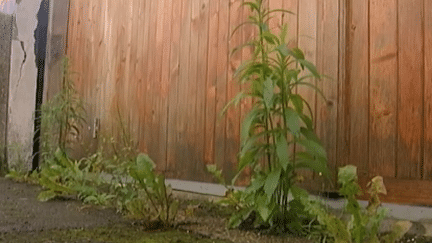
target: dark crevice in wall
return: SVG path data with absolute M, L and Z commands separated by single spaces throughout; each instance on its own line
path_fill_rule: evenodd
M 40 144 L 41 112 L 41 108 L 43 97 L 44 76 L 45 62 L 46 53 L 47 37 L 48 22 L 49 4 L 50 0 L 42 0 L 39 11 L 37 15 L 38 22 L 37 27 L 34 34 L 35 40 L 35 54 L 36 58 L 35 62 L 38 71 L 37 78 L 35 114 L 34 131 L 35 131 L 33 141 L 33 155 L 32 168 L 33 170 L 37 169 L 39 165 L 40 155 L 39 153 L 40 149 Z

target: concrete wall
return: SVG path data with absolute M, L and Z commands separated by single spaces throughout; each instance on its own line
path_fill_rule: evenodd
M 6 161 L 6 146 L 7 116 L 9 81 L 9 77 L 11 54 L 12 23 L 13 19 L 12 15 L 7 13 L 8 12 L 4 5 L 0 10 L 0 172 L 4 170 L 7 166 Z
M 17 0 L 11 3 L 14 7 L 14 12 L 13 31 L 16 33 L 12 35 L 11 52 L 11 66 L 10 71 L 9 94 L 8 122 L 7 126 L 8 159 L 9 167 L 30 170 L 32 165 L 32 157 L 34 126 L 33 113 L 34 115 L 36 90 L 37 70 L 35 60 L 35 40 L 34 35 L 37 24 L 37 14 L 40 8 L 41 0 Z

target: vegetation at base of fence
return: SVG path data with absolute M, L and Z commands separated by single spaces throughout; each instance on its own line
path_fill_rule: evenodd
M 368 184 L 368 193 L 370 197 L 367 208 L 362 208 L 356 198 L 363 193 L 358 183 L 357 168 L 351 165 L 339 168 L 338 179 L 340 186 L 339 192 L 346 199 L 346 204 L 343 212 L 349 215 L 348 219 L 344 220 L 328 212 L 320 201 L 309 198 L 307 192 L 299 188 L 293 191 L 294 198 L 300 199 L 306 210 L 311 214 L 316 216 L 318 221 L 323 227 L 323 233 L 321 242 L 327 242 L 326 239 L 339 243 L 377 243 L 381 242 L 388 243 L 393 243 L 400 239 L 411 227 L 411 222 L 398 221 L 390 232 L 384 235 L 380 236 L 379 231 L 380 226 L 386 215 L 388 210 L 382 206 L 378 195 L 387 193 L 382 177 L 378 176 L 374 177 Z
M 73 73 L 70 69 L 69 59 L 65 56 L 62 60 L 62 72 L 60 92 L 41 106 L 41 136 L 40 138 L 41 150 L 40 154 L 42 161 L 53 159 L 54 151 L 58 148 L 65 152 L 69 147 L 72 141 L 77 140 L 86 121 L 86 113 L 83 102 L 78 93 L 75 87 L 74 81 L 72 77 Z

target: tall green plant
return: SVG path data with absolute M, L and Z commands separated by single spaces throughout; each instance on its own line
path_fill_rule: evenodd
M 240 66 L 235 74 L 239 81 L 249 87 L 248 91 L 239 93 L 227 106 L 235 105 L 242 99 L 250 97 L 254 100 L 252 109 L 243 121 L 241 133 L 241 150 L 239 156 L 239 171 L 236 177 L 247 167 L 252 167 L 253 177 L 250 185 L 247 189 L 244 197 L 250 207 L 240 212 L 240 216 L 235 214 L 231 221 L 231 226 L 236 226 L 253 211 L 259 212 L 258 222 L 268 224 L 272 227 L 286 228 L 296 214 L 292 209 L 299 205 L 297 201 L 290 201 L 288 197 L 291 187 L 296 183 L 297 169 L 305 169 L 328 175 L 326 152 L 315 134 L 311 107 L 303 97 L 295 92 L 298 86 L 307 86 L 322 94 L 317 87 L 307 79 L 321 78 L 314 65 L 305 59 L 304 53 L 298 48 L 289 49 L 286 41 L 287 25 L 281 27 L 279 35 L 275 35 L 267 24 L 273 13 L 278 12 L 290 12 L 286 10 L 270 10 L 265 7 L 262 0 L 256 0 L 242 4 L 251 8 L 252 15 L 248 17 L 248 21 L 237 27 L 234 32 L 246 24 L 256 26 L 258 36 L 232 51 L 238 51 L 245 47 L 252 47 L 254 51 L 252 57 Z M 305 148 L 294 153 L 290 148 L 293 144 Z M 303 72 L 306 69 L 309 73 Z
M 62 68 L 61 89 L 59 93 L 48 102 L 42 106 L 42 152 L 43 157 L 53 157 L 53 152 L 58 148 L 64 151 L 69 147 L 70 139 L 73 136 L 79 135 L 81 126 L 85 121 L 85 110 L 83 104 L 75 87 L 72 77 L 72 73 L 70 70 L 69 59 L 65 57 L 62 61 Z

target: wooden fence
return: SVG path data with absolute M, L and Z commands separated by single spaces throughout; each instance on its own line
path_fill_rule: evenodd
M 165 171 L 168 177 L 200 181 L 211 181 L 211 176 L 205 172 L 205 164 L 216 163 L 231 177 L 236 167 L 236 155 L 239 149 L 240 122 L 251 105 L 251 101 L 246 101 L 223 117 L 219 117 L 220 110 L 241 88 L 232 77 L 235 70 L 251 54 L 249 49 L 231 56 L 229 51 L 254 35 L 254 30 L 247 26 L 232 36 L 231 31 L 248 17 L 249 9 L 241 7 L 243 0 L 71 0 L 70 5 L 67 52 L 72 61 L 72 70 L 76 72 L 76 84 L 87 105 L 89 129 L 84 135 L 83 142 L 86 148 L 95 149 L 103 137 L 119 137 L 127 131 L 137 141 L 140 151 L 147 152 L 157 163 L 159 170 Z M 283 22 L 289 25 L 290 46 L 299 46 L 322 73 L 332 78 L 316 81 L 327 98 L 326 102 L 309 89 L 298 90 L 313 106 L 317 132 L 328 151 L 329 165 L 335 172 L 338 166 L 349 164 L 358 165 L 361 182 L 376 175 L 383 175 L 389 192 L 388 201 L 420 203 L 432 203 L 432 129 L 431 125 L 432 117 L 432 2 L 425 0 L 358 1 L 353 0 L 269 0 L 265 3 L 271 8 L 284 8 L 292 11 L 296 15 L 280 14 L 270 22 L 270 27 L 277 29 Z

